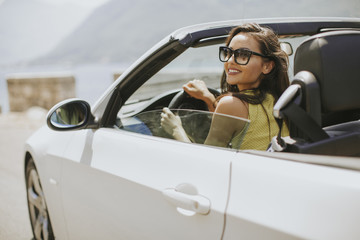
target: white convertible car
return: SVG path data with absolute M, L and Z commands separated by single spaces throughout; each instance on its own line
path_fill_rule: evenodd
M 360 59 L 360 19 L 339 18 L 335 19 L 306 19 L 250 20 L 219 22 L 193 26 L 175 31 L 147 52 L 117 79 L 93 106 L 79 99 L 71 99 L 57 104 L 48 114 L 47 123 L 26 141 L 24 165 L 30 219 L 35 239 L 275 239 L 360 239 Z M 274 107 L 274 116 L 279 119 L 288 118 L 290 125 L 290 139 L 275 138 L 270 151 L 240 150 L 203 144 L 213 117 L 202 102 L 189 97 L 180 90 L 183 83 L 195 78 L 204 80 L 215 95 L 223 69 L 222 63 L 218 59 L 218 49 L 232 28 L 243 23 L 254 21 L 274 29 L 280 37 L 284 49 L 289 54 L 291 86 L 287 89 Z M 192 143 L 186 143 L 174 140 L 160 126 L 160 115 L 162 107 L 169 107 L 180 116 Z M 247 120 L 221 116 L 232 123 L 236 121 L 246 128 L 252 123 Z

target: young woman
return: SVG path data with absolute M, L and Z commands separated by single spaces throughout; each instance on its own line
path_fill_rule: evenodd
M 251 123 L 246 131 L 235 124 L 222 124 L 222 121 L 215 121 L 214 117 L 207 139 L 204 144 L 227 146 L 231 146 L 232 148 L 266 150 L 272 138 L 278 134 L 279 128 L 277 123 L 272 114 L 273 106 L 283 92 L 289 85 L 289 81 L 287 72 L 288 68 L 288 58 L 285 52 L 281 50 L 280 43 L 276 35 L 271 29 L 260 26 L 256 24 L 245 24 L 232 30 L 226 41 L 226 46 L 220 47 L 219 52 L 220 61 L 224 62 L 224 72 L 221 82 L 222 95 L 217 99 L 208 91 L 204 82 L 200 80 L 194 80 L 183 86 L 184 90 L 191 96 L 202 100 L 207 104 L 210 111 L 214 111 L 217 114 L 224 114 L 242 118 L 250 119 Z M 188 142 L 190 141 L 181 125 L 181 120 L 168 109 L 164 107 L 161 121 L 162 127 L 176 139 Z M 283 135 L 288 135 L 288 130 L 286 126 L 282 129 Z M 224 125 L 223 129 L 219 131 L 220 124 Z

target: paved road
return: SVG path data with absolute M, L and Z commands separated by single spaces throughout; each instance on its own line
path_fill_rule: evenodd
M 26 198 L 25 181 L 23 171 L 23 146 L 25 141 L 41 124 L 45 123 L 43 112 L 38 109 L 33 110 L 23 113 L 0 114 L 0 240 L 20 240 L 24 239 L 28 240 L 32 238 L 32 234 L 28 214 Z

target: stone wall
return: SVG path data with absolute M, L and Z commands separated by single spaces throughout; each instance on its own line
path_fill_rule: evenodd
M 22 112 L 34 106 L 42 107 L 48 110 L 57 103 L 68 98 L 72 98 L 76 96 L 75 89 L 75 78 L 71 75 L 23 75 L 17 76 L 15 75 L 7 77 L 7 81 L 9 101 L 9 109 L 13 112 Z

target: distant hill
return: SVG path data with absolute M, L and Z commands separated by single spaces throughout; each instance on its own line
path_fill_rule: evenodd
M 81 22 L 90 12 L 88 8 L 81 7 L 71 4 L 57 6 L 38 0 L 3 0 L 0 5 L 0 65 L 7 65 L 21 61 L 33 59 L 47 53 L 55 47 L 66 36 L 72 31 L 79 26 Z
M 293 1 L 275 0 L 193 0 L 189 1 L 169 0 L 111 0 L 94 11 L 83 23 L 79 28 L 62 41 L 53 51 L 41 58 L 37 59 L 35 63 L 73 63 L 96 62 L 126 62 L 133 61 L 158 41 L 176 29 L 189 25 L 212 21 L 249 18 L 275 17 L 314 16 L 322 17 L 329 16 L 335 16 L 360 17 L 360 0 L 345 0 L 341 1 L 327 0 L 300 0 L 295 3 Z
M 150 47 L 174 30 L 185 26 L 203 22 L 229 19 L 227 18 L 242 17 L 233 9 L 239 9 L 240 14 L 242 4 L 237 0 L 222 1 L 212 0 L 194 0 L 185 3 L 177 0 L 158 0 L 154 1 L 144 0 L 113 0 L 97 9 L 83 24 L 79 29 L 67 38 L 50 54 L 43 59 L 48 62 L 61 60 L 65 62 L 123 62 L 132 61 L 138 57 Z M 231 2 L 232 7 L 227 5 Z

